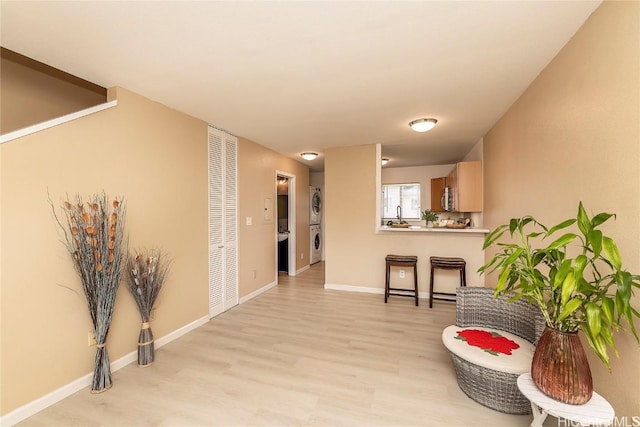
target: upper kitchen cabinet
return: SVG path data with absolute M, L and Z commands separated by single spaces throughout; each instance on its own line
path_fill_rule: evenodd
M 442 200 L 446 186 L 446 177 L 440 177 L 431 179 L 431 210 L 435 212 L 444 212 L 445 210 Z
M 483 208 L 482 168 L 481 161 L 468 161 L 457 163 L 446 179 L 446 184 L 451 192 L 452 205 L 450 210 L 454 212 L 481 212 Z

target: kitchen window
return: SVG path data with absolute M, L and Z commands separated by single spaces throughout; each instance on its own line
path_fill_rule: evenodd
M 383 184 L 382 187 L 383 196 L 382 201 L 382 218 L 385 220 L 397 220 L 399 211 L 401 213 L 401 220 L 421 220 L 420 191 L 420 183 L 404 183 L 402 184 Z

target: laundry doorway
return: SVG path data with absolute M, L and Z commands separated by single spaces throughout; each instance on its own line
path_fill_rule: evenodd
M 277 273 L 285 273 L 291 276 L 295 276 L 296 272 L 296 221 L 295 208 L 296 204 L 295 199 L 295 175 L 280 171 L 276 171 L 277 216 L 276 233 L 276 268 Z

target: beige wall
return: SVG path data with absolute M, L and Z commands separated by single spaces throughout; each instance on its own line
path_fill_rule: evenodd
M 325 244 L 326 250 L 325 281 L 328 286 L 351 286 L 381 293 L 384 288 L 385 268 L 384 258 L 388 254 L 412 254 L 418 256 L 418 272 L 419 292 L 428 293 L 428 260 L 431 255 L 464 257 L 467 261 L 467 278 L 469 285 L 482 286 L 485 281 L 475 273 L 484 261 L 481 249 L 484 236 L 480 234 L 474 235 L 465 235 L 449 233 L 387 232 L 376 233 L 376 145 L 331 148 L 325 152 Z M 439 271 L 435 282 L 439 291 L 453 291 L 459 282 L 456 271 Z M 414 278 L 408 273 L 404 279 L 399 278 L 398 271 L 394 269 L 392 277 L 394 285 L 410 287 Z
M 158 303 L 152 327 L 155 336 L 160 337 L 208 314 L 207 171 L 207 124 L 122 89 L 110 93 L 118 99 L 119 106 L 0 145 L 1 244 L 2 254 L 0 269 L 2 358 L 1 363 L 1 410 L 3 415 L 92 371 L 95 347 L 87 347 L 87 335 L 91 325 L 80 284 L 51 213 L 47 194 L 57 206 L 65 195 L 88 195 L 103 191 L 112 196 L 123 196 L 127 204 L 126 229 L 129 233 L 131 247 L 161 247 L 174 258 L 174 264 Z M 112 361 L 136 350 L 141 317 L 125 287 L 121 287 L 117 298 L 112 326 L 107 341 L 107 347 Z
M 640 2 L 623 2 L 605 1 L 593 14 L 571 40 L 484 138 L 485 180 L 484 222 L 489 228 L 505 222 L 511 217 L 532 214 L 549 225 L 576 214 L 578 201 L 583 201 L 588 211 L 594 213 L 604 211 L 617 213 L 617 221 L 606 226 L 605 231 L 616 239 L 627 268 L 634 273 L 640 273 L 640 85 Z M 610 400 L 618 416 L 640 416 L 640 347 L 629 334 L 616 335 L 621 358 L 612 362 L 612 374 L 588 351 L 594 376 L 594 389 Z M 636 292 L 635 305 L 640 307 L 640 292 Z
M 309 265 L 309 168 L 303 164 L 243 138 L 239 138 L 238 153 L 239 231 L 239 294 L 241 298 L 275 282 L 277 278 L 276 257 L 277 220 L 276 211 L 276 171 L 294 175 L 296 180 L 296 265 L 297 270 Z M 264 221 L 264 201 L 271 198 L 274 217 L 272 221 Z M 252 217 L 252 225 L 246 225 L 246 217 Z
M 0 80 L 2 87 L 0 98 L 0 133 L 6 133 L 103 103 L 106 101 L 106 96 L 96 92 L 30 67 L 5 56 L 3 51 L 3 55 L 0 59 Z

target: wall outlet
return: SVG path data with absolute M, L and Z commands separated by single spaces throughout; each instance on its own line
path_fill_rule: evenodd
M 399 273 L 399 277 L 401 278 L 405 278 L 405 270 L 400 270 Z
M 257 274 L 256 270 L 252 270 L 252 275 L 253 279 L 256 279 L 257 275 Z
M 303 259 L 303 255 L 305 254 L 301 253 L 300 254 L 300 259 Z
M 89 331 L 88 334 L 87 345 L 88 347 L 95 346 L 97 343 L 93 331 Z

